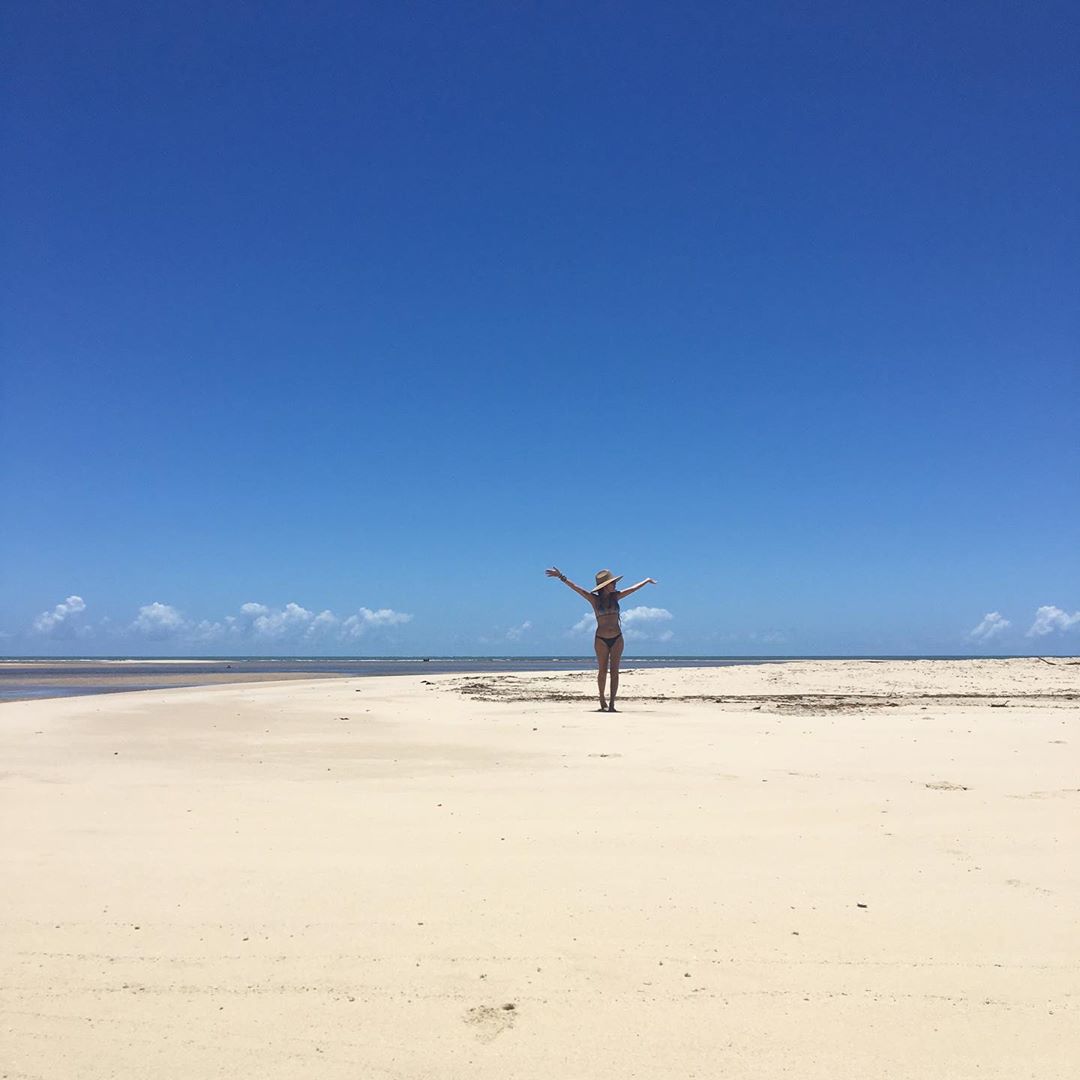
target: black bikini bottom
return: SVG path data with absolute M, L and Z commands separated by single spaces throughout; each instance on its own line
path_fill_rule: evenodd
M 610 650 L 616 642 L 622 638 L 621 631 L 619 634 L 613 637 L 603 637 L 597 634 L 596 636 L 597 640 L 603 641 Z

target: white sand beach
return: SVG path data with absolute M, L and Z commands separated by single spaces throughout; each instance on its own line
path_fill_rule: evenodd
M 0 912 L 0 1075 L 11 1080 L 126 1078 L 501 1078 L 951 1078 L 1072 1080 L 1080 1048 L 1080 662 L 1031 660 L 811 661 L 774 665 L 623 673 L 619 714 L 594 713 L 594 673 L 328 679 L 213 686 L 0 705 L 3 902 Z

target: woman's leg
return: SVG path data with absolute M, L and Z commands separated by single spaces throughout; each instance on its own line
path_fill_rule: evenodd
M 600 705 L 600 710 L 604 712 L 607 708 L 605 697 L 605 689 L 607 674 L 608 658 L 611 651 L 608 647 L 599 637 L 594 637 L 594 645 L 598 663 L 598 685 Z
M 616 711 L 615 701 L 619 683 L 619 666 L 624 647 L 624 640 L 621 634 L 609 651 L 609 659 L 611 680 L 610 689 L 610 700 L 608 711 Z

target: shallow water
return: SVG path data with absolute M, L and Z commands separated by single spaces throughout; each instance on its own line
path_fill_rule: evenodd
M 482 674 L 515 671 L 526 672 L 578 670 L 595 666 L 595 656 L 557 657 L 410 657 L 398 658 L 290 657 L 144 658 L 122 657 L 73 658 L 0 658 L 0 702 L 40 698 L 59 697 L 286 678 L 355 677 L 430 674 Z M 809 660 L 971 659 L 965 656 L 852 657 L 794 656 L 623 656 L 623 671 L 639 668 L 703 668 Z
M 0 661 L 0 702 L 36 698 L 60 697 L 269 679 L 343 676 L 354 677 L 430 674 L 477 674 L 516 671 L 526 672 L 576 670 L 596 664 L 594 656 L 535 658 L 510 657 L 328 658 L 179 658 L 150 660 L 137 658 L 31 659 Z M 635 667 L 712 667 L 739 664 L 775 662 L 775 658 L 755 657 L 624 657 L 623 670 Z

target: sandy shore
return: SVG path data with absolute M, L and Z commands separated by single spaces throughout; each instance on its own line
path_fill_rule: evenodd
M 1080 663 L 1015 661 L 799 662 L 778 666 L 625 673 L 619 715 L 592 713 L 593 676 L 589 673 L 339 679 L 251 684 L 14 703 L 0 706 L 0 809 L 4 875 L 0 913 L 0 1075 L 9 1078 L 434 1078 L 931 1078 L 1073 1078 L 1080 1043 Z

